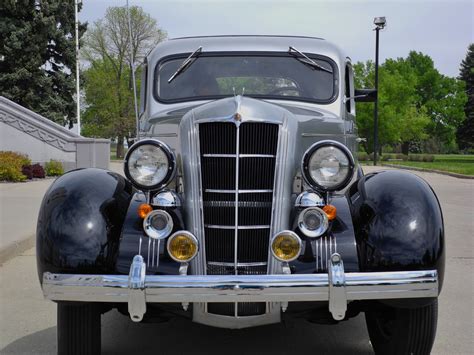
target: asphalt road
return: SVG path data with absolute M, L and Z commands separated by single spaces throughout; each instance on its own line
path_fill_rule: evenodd
M 372 354 L 363 315 L 334 326 L 314 325 L 301 320 L 281 324 L 241 330 L 230 330 L 207 327 L 177 318 L 167 323 L 155 324 L 136 324 L 114 311 L 102 317 L 103 354 L 197 354 L 295 354 L 299 352 L 325 354 Z M 440 198 L 445 218 L 447 241 L 447 258 L 445 284 L 440 298 L 438 332 L 432 354 L 474 354 L 474 288 L 474 257 L 472 240 L 474 228 L 474 181 L 427 173 L 417 173 L 430 183 Z M 34 249 L 30 249 L 0 266 L 0 354 L 52 354 L 56 352 L 56 308 L 53 303 L 43 300 L 36 273 Z

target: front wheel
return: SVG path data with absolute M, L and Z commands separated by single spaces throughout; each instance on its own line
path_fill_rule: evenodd
M 79 304 L 58 303 L 57 308 L 57 329 L 58 351 L 58 355 L 95 355 L 101 353 L 101 313 L 100 304 L 89 303 Z
M 435 338 L 437 325 L 438 307 L 437 299 L 429 305 L 417 308 L 409 309 L 396 308 L 385 305 L 378 304 L 372 309 L 365 312 L 367 325 L 370 339 L 373 347 L 376 354 L 399 355 L 407 354 L 420 355 L 430 354 Z

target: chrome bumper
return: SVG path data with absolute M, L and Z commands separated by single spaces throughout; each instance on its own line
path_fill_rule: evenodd
M 106 302 L 111 303 L 119 302 L 127 303 L 132 321 L 141 321 L 146 311 L 146 303 L 182 303 L 186 305 L 192 302 L 277 302 L 320 301 L 329 301 L 329 310 L 337 321 L 344 318 L 348 301 L 363 300 L 438 297 L 438 279 L 436 270 L 389 272 L 344 273 L 342 260 L 339 254 L 333 254 L 328 263 L 328 274 L 232 275 L 145 275 L 146 266 L 141 256 L 135 256 L 129 275 L 89 275 L 44 273 L 42 286 L 45 298 L 56 301 Z

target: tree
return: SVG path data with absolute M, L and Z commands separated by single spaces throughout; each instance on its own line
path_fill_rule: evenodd
M 408 66 L 413 70 L 417 78 L 417 81 L 415 86 L 417 98 L 416 104 L 418 108 L 424 107 L 430 119 L 430 123 L 427 128 L 427 134 L 438 142 L 440 152 L 446 152 L 456 150 L 456 131 L 465 118 L 464 109 L 463 109 L 466 98 L 462 81 L 442 75 L 434 66 L 434 62 L 430 57 L 419 52 L 411 51 L 405 61 Z
M 74 121 L 75 117 L 75 106 L 74 102 L 75 86 L 74 72 L 76 63 L 75 48 L 75 28 L 74 1 L 48 0 L 37 1 L 33 0 L 5 0 L 0 3 L 0 57 L 0 91 L 2 95 L 58 123 L 63 124 Z M 79 36 L 85 32 L 87 24 L 79 24 Z
M 130 56 L 133 52 L 134 64 L 140 70 L 140 64 L 149 52 L 160 42 L 166 38 L 166 32 L 159 28 L 155 19 L 138 7 L 130 7 L 132 42 L 130 47 L 128 21 L 126 9 L 122 7 L 111 7 L 107 9 L 105 17 L 95 22 L 93 26 L 87 31 L 85 38 L 85 47 L 82 53 L 84 57 L 91 65 L 85 74 L 85 99 L 88 106 L 84 115 L 84 134 L 112 138 L 117 138 L 117 157 L 123 157 L 123 141 L 135 135 L 135 118 L 132 93 L 133 89 L 131 75 L 132 64 Z M 104 90 L 97 90 L 98 86 Z
M 434 67 L 434 63 L 430 57 L 421 53 L 411 51 L 407 58 L 388 59 L 380 68 L 379 99 L 379 134 L 380 146 L 387 144 L 401 144 L 402 152 L 407 154 L 411 145 L 427 139 L 436 142 L 437 149 L 443 151 L 454 150 L 456 146 L 455 137 L 456 130 L 464 118 L 463 107 L 466 99 L 463 89 L 463 83 L 459 80 L 441 75 Z M 373 106 L 366 104 L 358 104 L 358 126 L 360 134 L 368 139 L 365 149 L 372 152 L 373 124 Z M 356 87 L 374 87 L 374 65 L 370 61 L 364 64 L 359 62 L 354 66 Z
M 465 58 L 461 63 L 459 79 L 465 83 L 465 91 L 467 98 L 464 108 L 466 119 L 462 125 L 459 128 L 457 132 L 458 143 L 460 148 L 466 150 L 474 151 L 474 44 L 470 44 Z
M 123 147 L 123 139 L 129 137 L 135 129 L 135 124 L 133 102 L 133 93 L 130 89 L 129 84 L 131 74 L 129 70 L 125 71 L 118 81 L 114 67 L 109 61 L 99 60 L 94 60 L 83 74 L 84 80 L 84 84 L 83 88 L 87 102 L 87 108 L 83 116 L 83 120 L 82 135 L 90 137 L 100 137 L 113 138 L 122 137 L 121 143 Z M 123 157 L 123 148 L 122 152 L 117 152 L 117 157 Z
M 415 90 L 416 78 L 413 72 L 407 67 L 402 65 L 396 60 L 387 60 L 379 69 L 380 76 L 379 89 L 379 142 L 380 146 L 391 144 L 401 144 L 407 148 L 407 142 L 416 138 L 425 138 L 424 130 L 429 121 L 424 109 L 416 107 L 416 99 Z M 363 146 L 368 153 L 373 152 L 373 105 L 362 103 L 357 105 L 357 123 L 359 135 L 367 139 Z M 365 63 L 358 63 L 354 64 L 355 82 L 356 87 L 374 87 L 374 63 L 369 61 Z

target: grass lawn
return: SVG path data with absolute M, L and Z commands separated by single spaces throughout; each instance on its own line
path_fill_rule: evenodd
M 426 169 L 438 170 L 462 174 L 469 175 L 474 175 L 474 155 L 435 155 L 435 159 L 434 162 L 401 161 L 389 161 L 384 163 L 398 165 L 402 165 Z
M 110 160 L 117 160 L 121 161 L 124 159 L 118 159 L 116 155 L 116 144 L 111 144 L 110 149 Z M 124 148 L 124 153 L 125 155 L 128 149 L 126 148 Z

